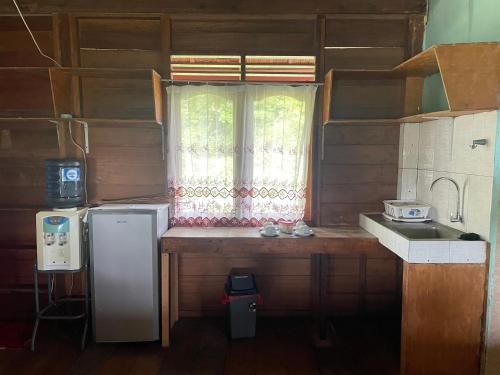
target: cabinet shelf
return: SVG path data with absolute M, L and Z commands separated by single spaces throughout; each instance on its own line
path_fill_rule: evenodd
M 325 122 L 323 125 L 357 125 L 361 126 L 366 125 L 390 125 L 394 126 L 395 125 L 399 125 L 401 119 L 392 119 L 394 118 L 384 119 L 380 118 L 378 119 L 331 119 Z
M 133 119 L 96 118 L 73 118 L 69 119 L 52 117 L 37 118 L 19 117 L 2 117 L 0 120 L 0 128 L 5 129 L 18 129 L 22 127 L 31 128 L 34 126 L 47 125 L 49 126 L 55 123 L 66 123 L 70 121 L 79 122 L 85 122 L 92 125 L 107 127 L 115 127 L 119 128 L 128 127 L 147 127 L 152 128 L 160 126 L 160 127 L 164 124 L 155 120 Z
M 323 90 L 323 124 L 342 124 L 381 123 L 389 121 L 398 122 L 424 122 L 443 117 L 453 117 L 500 108 L 500 42 L 487 42 L 482 43 L 445 44 L 433 46 L 400 64 L 391 70 L 380 71 L 372 70 L 330 70 L 325 76 L 325 84 Z M 338 85 L 343 80 L 364 80 L 366 79 L 378 79 L 387 81 L 397 79 L 404 80 L 404 110 L 401 118 L 343 119 L 336 119 L 332 114 L 332 110 L 335 106 L 335 100 L 332 101 L 334 82 Z M 442 81 L 448 107 L 439 112 L 422 113 L 422 97 L 424 78 L 438 73 Z M 352 103 L 354 109 L 357 103 Z
M 138 123 L 146 123 L 155 122 L 161 125 L 162 119 L 161 76 L 153 69 L 63 68 L 37 68 L 13 67 L 11 68 L 0 68 L 0 117 L 18 119 L 60 118 L 61 114 L 71 114 L 76 118 L 84 118 L 90 121 L 128 121 Z

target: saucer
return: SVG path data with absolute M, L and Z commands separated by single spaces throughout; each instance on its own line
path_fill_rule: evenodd
M 273 234 L 269 234 L 265 233 L 265 231 L 263 230 L 261 230 L 259 231 L 262 236 L 267 237 L 275 237 L 279 236 L 279 232 L 277 232 Z
M 296 236 L 301 237 L 306 237 L 310 236 L 314 234 L 313 230 L 310 228 L 309 227 L 309 231 L 305 232 L 299 232 L 295 230 L 294 230 L 293 234 Z

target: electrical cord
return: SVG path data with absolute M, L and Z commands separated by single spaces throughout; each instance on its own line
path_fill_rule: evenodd
M 32 40 L 41 56 L 42 56 L 51 61 L 57 66 L 61 68 L 62 68 L 61 64 L 54 59 L 44 53 L 38 44 L 34 36 L 25 19 L 16 1 L 17 0 L 12 0 L 16 8 L 18 13 L 24 24 L 27 30 L 30 35 Z
M 86 153 L 84 149 L 81 145 L 77 143 L 73 136 L 72 131 L 72 121 L 69 121 L 68 124 L 70 138 L 73 144 L 82 152 L 84 163 L 84 182 L 85 202 L 87 206 L 88 204 L 87 183 L 87 164 Z

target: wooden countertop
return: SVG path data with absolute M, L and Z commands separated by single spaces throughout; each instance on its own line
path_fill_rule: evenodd
M 378 239 L 360 227 L 350 227 L 340 226 L 336 227 L 313 227 L 314 235 L 309 237 L 298 237 L 281 233 L 278 237 L 264 237 L 260 235 L 258 228 L 224 227 L 195 228 L 187 227 L 176 227 L 169 230 L 162 236 L 162 252 L 179 253 L 209 252 L 223 254 L 232 254 L 241 252 L 248 253 L 279 253 L 288 254 L 292 253 L 299 254 L 328 253 L 343 254 L 364 254 L 385 253 L 389 251 L 379 244 Z

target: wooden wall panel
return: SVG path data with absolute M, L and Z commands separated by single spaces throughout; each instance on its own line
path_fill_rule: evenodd
M 19 17 L 2 17 L 0 24 L 0 66 L 5 67 L 17 66 L 20 67 L 25 66 L 29 67 L 44 66 L 53 66 L 53 63 L 39 54 L 24 25 Z M 48 55 L 53 57 L 54 52 L 53 47 L 52 16 L 28 16 L 26 20 L 36 39 L 42 50 Z
M 161 194 L 165 192 L 165 177 L 164 162 L 162 158 L 161 128 L 121 127 L 106 127 L 90 125 L 89 133 L 90 153 L 87 158 L 88 164 L 88 188 L 89 200 L 93 202 L 112 199 L 118 199 L 148 195 Z
M 410 56 L 418 52 L 416 45 L 421 38 L 423 19 L 419 16 L 396 15 L 383 17 L 374 15 L 352 16 L 334 15 L 327 18 L 325 30 L 325 69 L 351 70 L 350 75 L 334 74 L 333 94 L 330 106 L 330 118 L 339 120 L 346 119 L 356 119 L 359 125 L 331 124 L 326 127 L 323 140 L 324 144 L 321 164 L 320 213 L 320 221 L 322 225 L 357 224 L 360 212 L 383 211 L 382 200 L 396 198 L 399 133 L 399 127 L 392 121 L 369 122 L 374 119 L 392 119 L 401 117 L 405 111 L 406 85 L 404 79 L 375 78 L 355 71 L 364 70 L 388 70 Z M 367 123 L 363 124 L 365 118 Z
M 125 4 L 121 1 L 49 1 L 23 9 L 39 13 L 65 11 L 60 24 L 54 31 L 62 31 L 55 44 L 51 16 L 30 16 L 28 20 L 45 51 L 52 56 L 54 46 L 72 46 L 71 50 L 60 51 L 74 66 L 151 68 L 166 72 L 169 42 L 176 53 L 320 54 L 318 28 L 314 18 L 316 14 L 347 13 L 339 17 L 328 16 L 325 25 L 325 46 L 342 47 L 323 51 L 325 63 L 319 69 L 389 69 L 414 50 L 408 46 L 409 31 L 420 29 L 407 23 L 408 13 L 422 13 L 425 7 L 425 0 L 320 1 L 314 4 L 302 1 L 242 1 L 227 6 L 227 2 L 217 0 L 201 3 L 175 0 L 167 3 L 155 1 Z M 321 221 L 323 225 L 357 223 L 359 211 L 381 211 L 381 199 L 395 197 L 398 132 L 395 126 L 338 126 L 325 129 L 325 159 L 322 164 L 321 191 Z M 186 315 L 224 312 L 219 300 L 226 274 L 235 265 L 256 266 L 266 302 L 264 312 L 270 314 L 290 313 L 305 314 L 310 310 L 310 264 L 308 258 L 192 258 L 181 259 L 181 310 Z M 90 201 L 163 193 L 165 189 L 165 172 L 162 158 L 160 129 L 138 126 L 109 128 L 91 124 L 88 187 Z M 36 123 L 15 130 L 12 123 L 0 128 L 0 206 L 41 206 L 45 201 L 43 159 L 58 156 L 56 128 Z M 392 259 L 363 259 L 356 257 L 330 259 L 329 306 L 332 314 L 340 315 L 390 311 L 398 297 Z M 394 115 L 400 111 L 399 86 L 393 82 L 351 80 L 334 82 L 333 116 L 356 118 Z M 33 116 L 50 116 L 51 98 L 41 91 L 49 86 L 39 77 L 31 77 L 24 82 L 8 74 L 0 83 L 0 115 L 16 113 Z M 39 56 L 17 17 L 2 17 L 0 24 L 0 66 L 46 66 L 51 64 Z M 104 102 L 109 107 L 121 108 L 112 114 L 123 118 L 125 113 L 136 118 L 147 105 L 136 96 L 143 88 L 129 92 L 88 80 L 83 80 L 83 111 L 98 116 Z M 30 212 L 29 219 L 15 219 L 16 230 L 1 241 L 4 259 L 11 259 L 20 272 L 9 273 L 4 282 L 24 283 L 29 281 L 34 245 L 34 213 Z M 162 28 L 160 13 L 173 14 L 171 39 L 170 26 Z M 0 2 L 0 12 L 13 13 L 12 4 Z M 30 88 L 30 97 L 19 95 L 18 88 Z M 103 11 L 129 12 L 129 14 L 99 14 Z M 16 256 L 17 247 L 32 249 Z M 14 244 L 14 249 L 3 247 L 6 239 Z M 73 11 L 91 11 L 95 14 L 77 14 Z M 134 12 L 153 12 L 158 14 L 142 15 Z M 373 14 L 384 13 L 383 19 Z M 208 16 L 200 13 L 221 13 Z M 412 36 L 413 45 L 419 39 Z
M 151 81 L 130 79 L 81 78 L 82 106 L 82 113 L 88 118 L 149 119 L 153 118 L 154 108 L 154 102 L 152 99 Z
M 16 128 L 16 124 L 0 123 L 0 206 L 7 206 L 12 207 L 19 206 L 23 207 L 38 206 L 43 206 L 45 202 L 45 172 L 44 159 L 59 157 L 59 153 L 56 126 L 45 121 L 31 123 L 31 128 L 25 127 Z
M 335 81 L 334 77 L 333 93 L 332 98 L 331 118 L 344 119 L 357 119 L 384 118 L 395 119 L 401 117 L 403 113 L 404 103 L 404 81 L 400 79 L 380 80 L 362 80 L 340 79 Z
M 324 137 L 324 159 L 322 163 L 321 196 L 321 225 L 350 224 L 358 224 L 359 212 L 374 212 L 383 210 L 382 200 L 396 197 L 399 141 L 399 126 L 385 125 L 368 125 L 364 126 L 356 125 L 328 125 L 325 130 Z
M 0 247 L 8 249 L 15 248 L 19 248 L 26 249 L 33 248 L 36 242 L 35 225 L 35 219 L 36 209 L 31 208 L 23 209 L 18 208 L 14 209 L 0 208 L 0 237 L 2 240 L 0 243 Z
M 130 68 L 152 68 L 156 70 L 159 70 L 161 63 L 160 51 L 145 51 L 123 50 L 84 49 L 80 49 L 80 61 L 82 67 L 105 68 L 121 68 L 125 67 Z
M 280 315 L 285 314 L 302 315 L 309 314 L 311 310 L 311 281 L 310 270 L 311 266 L 309 257 L 258 256 L 205 256 L 198 254 L 185 254 L 180 257 L 179 269 L 180 279 L 180 304 L 181 316 L 220 315 L 224 313 L 225 307 L 219 303 L 224 291 L 224 284 L 231 268 L 249 268 L 255 273 L 259 289 L 264 299 L 264 305 L 258 310 L 264 315 Z M 388 257 L 369 259 L 365 267 L 361 265 L 363 258 L 342 256 L 329 258 L 328 301 L 329 310 L 332 315 L 354 315 L 367 312 L 360 303 L 361 300 L 380 301 L 367 305 L 373 312 L 392 311 L 397 292 L 396 287 L 398 278 L 394 256 L 388 252 Z M 361 288 L 360 284 L 365 278 L 361 277 L 362 267 L 367 269 L 366 285 Z M 359 292 L 366 289 L 366 295 Z
M 160 19 L 124 18 L 81 18 L 78 20 L 79 42 L 80 48 L 114 49 L 160 50 Z
M 121 18 L 78 18 L 79 52 L 80 66 L 85 67 L 150 68 L 159 69 L 161 65 L 160 57 L 161 43 L 160 21 L 159 17 L 153 18 L 135 18 L 131 17 Z
M 230 14 L 258 14 L 265 15 L 272 14 L 279 15 L 285 13 L 291 14 L 298 13 L 312 14 L 321 13 L 371 13 L 375 14 L 402 13 L 425 13 L 426 0 L 365 0 L 361 1 L 345 0 L 317 0 L 313 3 L 301 0 L 281 0 L 277 1 L 255 0 L 241 0 L 229 3 L 224 0 L 171 0 L 167 2 L 161 0 L 135 1 L 125 2 L 121 0 L 88 0 L 84 1 L 78 0 L 67 0 L 63 2 L 59 0 L 46 0 L 35 4 L 28 4 L 22 8 L 27 12 L 40 13 L 49 13 L 62 11 L 73 12 L 158 13 L 176 13 L 180 14 L 191 13 L 208 14 L 213 13 Z M 3 0 L 0 4 L 0 12 L 12 15 L 15 11 L 9 1 Z
M 326 22 L 325 61 L 325 69 L 373 69 L 377 70 L 390 69 L 402 62 L 406 58 L 408 33 L 408 17 L 404 16 L 390 17 L 358 16 L 344 17 L 334 16 L 328 18 Z
M 172 53 L 194 53 L 192 52 L 215 54 L 219 53 L 248 54 L 316 54 L 315 39 L 315 22 L 311 20 L 301 20 L 296 19 L 292 20 L 172 20 Z
M 0 118 L 9 117 L 53 117 L 53 111 L 50 81 L 47 69 L 22 69 L 18 70 L 4 69 L 0 69 Z
M 391 69 L 405 60 L 405 48 L 401 47 L 380 47 L 376 48 L 361 48 L 345 49 L 341 48 L 337 49 L 325 49 L 325 69 L 357 69 L 380 70 L 386 70 Z
M 341 47 L 406 47 L 407 43 L 408 23 L 407 17 L 373 17 L 368 16 L 364 17 L 354 17 L 328 18 L 326 21 L 326 36 L 325 45 L 328 47 L 334 46 Z

